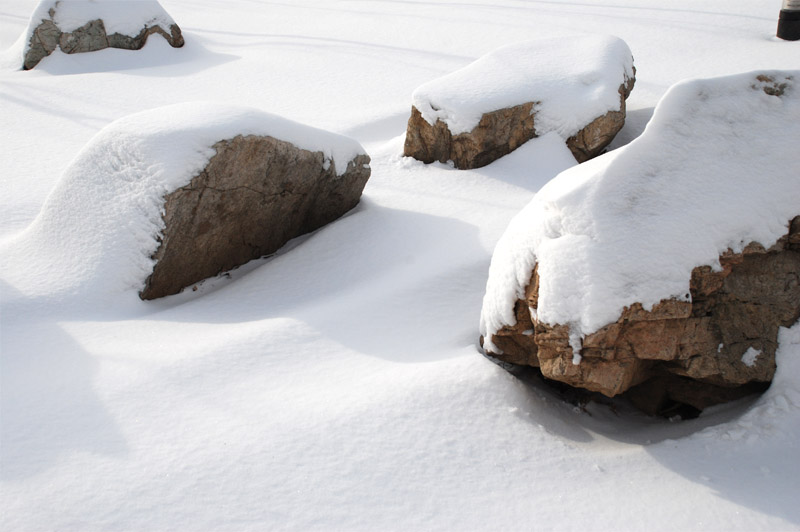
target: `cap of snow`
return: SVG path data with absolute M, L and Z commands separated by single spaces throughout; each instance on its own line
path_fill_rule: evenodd
M 471 131 L 479 122 L 482 114 L 530 102 L 537 102 L 535 130 L 539 136 L 555 130 L 564 140 L 575 134 L 594 119 L 620 107 L 619 87 L 627 79 L 633 78 L 633 56 L 625 42 L 613 36 L 595 35 L 540 39 L 501 47 L 459 70 L 418 87 L 412 95 L 413 104 L 431 126 L 439 119 L 446 123 L 451 133 L 458 134 Z
M 157 0 L 41 0 L 31 16 L 25 35 L 26 43 L 24 53 L 26 53 L 30 45 L 30 37 L 34 30 L 45 20 L 52 20 L 62 32 L 71 32 L 94 20 L 101 19 L 108 35 L 116 33 L 129 36 L 136 36 L 146 27 L 160 26 L 167 31 L 174 21 Z
M 152 270 L 152 255 L 158 247 L 157 237 L 163 229 L 162 211 L 165 195 L 185 185 L 203 169 L 215 154 L 214 143 L 241 135 L 271 136 L 306 150 L 324 153 L 325 164 L 332 164 L 338 176 L 344 173 L 348 162 L 365 151 L 356 140 L 307 126 L 251 108 L 208 103 L 185 103 L 151 110 L 121 118 L 98 132 L 79 153 L 64 173 L 33 223 L 0 251 L 4 256 L 4 272 L 22 294 L 41 295 L 68 290 L 82 294 L 89 290 L 108 294 L 139 287 Z
M 94 20 L 102 19 L 108 34 L 119 33 L 124 35 L 135 36 L 144 28 L 159 25 L 166 29 L 175 22 L 157 0 L 42 0 L 35 9 L 30 21 L 29 30 L 32 30 L 44 20 L 52 20 L 62 32 L 71 32 Z M 50 13 L 52 9 L 54 14 L 51 19 Z
M 681 82 L 668 90 L 643 134 L 629 145 L 561 173 L 538 192 L 530 204 L 514 218 L 495 248 L 482 308 L 481 331 L 492 351 L 491 336 L 504 326 L 514 324 L 513 303 L 523 297 L 534 266 L 538 262 L 540 281 L 537 319 L 546 324 L 570 324 L 571 330 L 584 336 L 617 319 L 624 307 L 640 302 L 647 310 L 664 298 L 688 298 L 691 269 L 701 265 L 719 266 L 719 255 L 729 249 L 739 252 L 751 241 L 769 247 L 788 231 L 787 223 L 800 212 L 800 71 L 771 71 Z

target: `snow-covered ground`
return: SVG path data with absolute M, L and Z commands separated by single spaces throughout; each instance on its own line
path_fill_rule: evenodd
M 547 134 L 486 167 L 466 172 L 400 157 L 414 88 L 464 66 L 494 48 L 532 38 L 582 33 L 613 34 L 625 40 L 634 54 L 638 82 L 628 101 L 628 123 L 611 147 L 620 147 L 639 135 L 668 87 L 685 78 L 719 76 L 758 69 L 800 69 L 800 45 L 774 38 L 780 2 L 761 0 L 579 2 L 503 0 L 491 3 L 354 0 L 272 3 L 247 0 L 163 0 L 162 5 L 183 29 L 187 46 L 175 50 L 155 36 L 142 51 L 109 50 L 72 56 L 54 53 L 29 73 L 7 68 L 12 53 L 0 59 L 0 246 L 10 245 L 34 219 L 61 176 L 87 141 L 116 118 L 164 105 L 200 99 L 249 106 L 356 138 L 372 157 L 373 172 L 360 205 L 347 216 L 276 254 L 190 292 L 155 302 L 140 302 L 134 289 L 109 299 L 92 289 L 34 290 L 35 286 L 64 286 L 48 267 L 32 267 L 24 283 L 6 275 L 20 270 L 19 255 L 0 255 L 0 527 L 4 530 L 528 529 L 541 530 L 800 530 L 800 385 L 800 327 L 782 331 L 776 383 L 764 397 L 710 410 L 696 420 L 672 424 L 591 404 L 583 412 L 546 390 L 524 384 L 481 356 L 477 344 L 479 315 L 492 250 L 511 219 L 549 179 L 575 163 L 560 137 Z M 4 0 L 0 7 L 0 50 L 10 47 L 27 25 L 36 0 Z M 45 264 L 51 249 L 33 249 L 30 264 Z M 103 268 L 83 260 L 84 269 Z

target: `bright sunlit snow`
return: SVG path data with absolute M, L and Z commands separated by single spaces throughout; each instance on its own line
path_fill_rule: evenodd
M 486 113 L 535 101 L 537 136 L 556 131 L 564 140 L 574 135 L 594 119 L 612 111 L 620 110 L 620 85 L 634 77 L 632 53 L 624 41 L 612 36 L 568 35 L 555 38 L 541 39 L 505 46 L 486 55 L 462 69 L 422 85 L 412 95 L 414 105 L 432 126 L 440 118 L 454 135 L 471 131 Z
M 623 147 L 641 134 L 667 88 L 685 79 L 727 76 L 756 70 L 800 70 L 800 44 L 774 38 L 780 4 L 771 0 L 567 2 L 501 0 L 493 3 L 300 0 L 280 3 L 239 0 L 164 0 L 160 3 L 181 27 L 187 44 L 178 50 L 154 34 L 141 51 L 111 49 L 83 54 L 52 53 L 31 71 L 21 71 L 18 47 L 38 0 L 3 0 L 0 11 L 0 107 L 3 147 L 0 158 L 0 530 L 90 530 L 791 530 L 800 527 L 798 442 L 800 438 L 800 326 L 781 331 L 776 381 L 763 397 L 706 410 L 696 421 L 668 422 L 590 402 L 582 411 L 546 389 L 521 382 L 480 355 L 478 323 L 492 252 L 509 223 L 543 185 L 576 163 L 557 133 L 546 134 L 482 169 L 463 171 L 401 157 L 413 90 L 461 69 L 498 47 L 540 39 L 611 34 L 625 41 L 636 60 L 637 83 L 627 103 L 628 120 L 611 147 Z M 372 175 L 359 205 L 348 215 L 268 257 L 201 284 L 197 290 L 146 303 L 118 282 L 132 266 L 126 239 L 137 239 L 140 218 L 113 212 L 113 202 L 88 200 L 115 190 L 94 173 L 84 176 L 98 187 L 61 189 L 89 142 L 115 120 L 155 108 L 197 101 L 248 107 L 354 138 L 372 156 Z M 59 196 L 71 206 L 46 215 L 69 221 L 32 245 L 31 234 Z M 769 129 L 764 141 L 789 142 L 791 131 Z M 635 144 L 611 161 L 633 157 Z

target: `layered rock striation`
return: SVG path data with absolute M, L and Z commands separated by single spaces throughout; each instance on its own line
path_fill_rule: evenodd
M 753 242 L 740 253 L 727 252 L 718 258 L 722 270 L 716 271 L 710 266 L 697 267 L 691 273 L 690 298 L 664 300 L 647 311 L 639 303 L 625 308 L 616 321 L 583 338 L 580 351 L 580 363 L 576 365 L 569 325 L 550 325 L 536 320 L 540 279 L 536 266 L 525 290 L 525 298 L 515 302 L 516 325 L 503 327 L 492 336 L 491 343 L 502 352 L 488 352 L 490 356 L 509 363 L 537 367 L 546 378 L 610 396 L 628 392 L 632 400 L 645 411 L 655 414 L 673 402 L 684 403 L 698 409 L 746 395 L 771 381 L 776 370 L 775 356 L 779 328 L 792 326 L 800 317 L 800 219 L 799 215 L 790 222 L 787 234 L 768 249 Z

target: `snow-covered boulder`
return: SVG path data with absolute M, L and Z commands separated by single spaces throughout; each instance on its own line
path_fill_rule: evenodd
M 206 103 L 188 103 L 159 108 L 125 117 L 106 126 L 85 146 L 65 172 L 32 225 L 0 251 L 7 258 L 9 281 L 21 292 L 30 295 L 74 294 L 79 297 L 100 296 L 115 301 L 124 291 L 137 290 L 144 299 L 176 293 L 190 284 L 275 251 L 290 239 L 326 225 L 355 206 L 370 175 L 369 158 L 359 144 L 352 139 L 306 126 L 252 108 Z M 49 280 L 31 283 L 32 278 Z
M 622 40 L 611 36 L 590 35 L 536 40 L 502 47 L 480 58 L 464 68 L 420 86 L 412 95 L 413 102 L 403 153 L 427 163 L 452 161 L 458 169 L 482 167 L 512 151 L 532 138 L 555 131 L 563 138 L 578 161 L 582 162 L 599 154 L 611 141 L 624 124 L 626 99 L 633 87 L 635 71 L 631 51 Z
M 512 222 L 494 252 L 482 312 L 481 331 L 486 353 L 507 362 L 539 367 L 545 377 L 612 396 L 627 391 L 645 410 L 658 411 L 669 401 L 704 407 L 766 385 L 774 375 L 779 327 L 789 327 L 800 318 L 800 155 L 800 71 L 772 72 L 682 82 L 668 90 L 642 136 L 626 147 L 566 171 L 547 184 Z
M 174 47 L 182 47 L 184 42 L 180 28 L 156 0 L 42 0 L 34 11 L 25 34 L 26 40 L 22 62 L 25 70 L 33 69 L 40 61 L 58 48 L 67 54 L 95 51 L 110 48 L 137 50 L 142 48 L 151 34 L 160 34 Z

